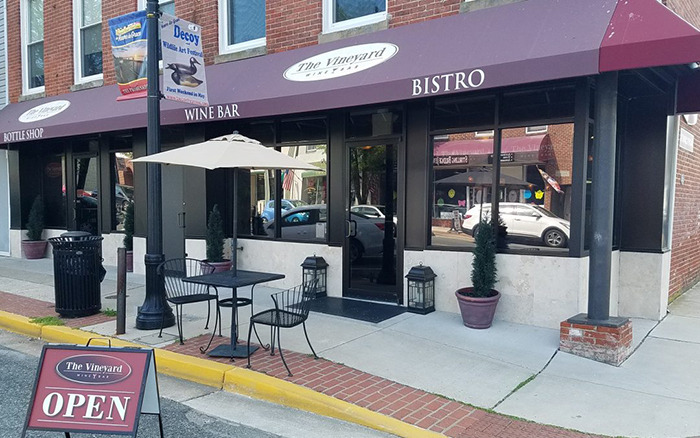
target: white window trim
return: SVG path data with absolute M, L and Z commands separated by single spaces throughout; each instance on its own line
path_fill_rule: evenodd
M 225 54 L 239 52 L 265 46 L 266 44 L 266 37 L 235 44 L 228 44 L 229 16 L 228 10 L 229 0 L 219 0 L 219 54 Z
M 331 33 L 350 29 L 373 24 L 387 20 L 388 13 L 387 15 L 388 3 L 384 11 L 348 20 L 338 23 L 333 22 L 335 0 L 323 0 L 323 6 L 322 10 L 323 18 L 323 34 Z
M 137 6 L 137 10 L 145 10 L 146 8 L 146 4 L 147 0 L 138 0 Z M 164 3 L 174 3 L 175 1 L 176 0 L 169 1 L 171 0 L 159 0 L 159 5 L 160 5 Z
M 495 135 L 495 130 L 489 130 L 485 131 L 475 131 L 475 137 L 479 138 L 490 137 L 494 137 Z
M 73 34 L 74 48 L 73 52 L 74 56 L 74 84 L 82 84 L 103 79 L 103 73 L 87 76 L 82 76 L 82 40 L 81 36 L 82 24 L 82 6 L 83 0 L 74 0 L 73 5 L 73 20 L 74 36 Z M 92 25 L 87 27 L 97 26 L 97 24 Z
M 548 131 L 548 125 L 542 125 L 538 126 L 526 127 L 525 130 L 526 135 L 539 134 L 547 133 Z
M 21 0 L 20 4 L 21 22 L 21 47 L 22 53 L 21 57 L 22 71 L 22 94 L 26 95 L 42 93 L 45 91 L 45 86 L 41 86 L 32 88 L 28 88 L 29 80 L 29 67 L 27 62 L 29 54 L 28 47 L 29 33 L 28 21 L 27 0 Z

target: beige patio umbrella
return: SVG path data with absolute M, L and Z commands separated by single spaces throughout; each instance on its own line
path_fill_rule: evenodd
M 132 162 L 155 163 L 205 168 L 210 170 L 222 168 L 234 168 L 234 184 L 233 191 L 234 195 L 232 253 L 232 269 L 235 273 L 237 266 L 237 221 L 238 211 L 236 199 L 238 173 L 235 169 L 280 169 L 323 170 L 316 166 L 281 153 L 270 147 L 265 147 L 260 142 L 234 132 L 233 134 L 221 136 L 207 141 L 155 154 L 133 159 Z

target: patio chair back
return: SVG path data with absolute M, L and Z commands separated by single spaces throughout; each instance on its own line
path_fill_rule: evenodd
M 211 265 L 201 260 L 187 258 L 169 259 L 160 264 L 157 269 L 157 274 L 163 277 L 164 285 L 167 299 L 171 299 L 194 295 L 204 295 L 208 294 L 208 287 L 202 284 L 188 283 L 183 282 L 182 279 L 185 278 L 214 273 L 215 268 Z
M 318 279 L 314 279 L 313 281 L 301 284 L 293 288 L 276 293 L 271 296 L 275 305 L 278 320 L 275 324 L 286 327 L 292 327 L 304 322 L 308 318 L 311 300 L 315 299 Z

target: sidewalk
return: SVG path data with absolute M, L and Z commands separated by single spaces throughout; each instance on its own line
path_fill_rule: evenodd
M 659 325 L 652 321 L 634 320 L 635 343 L 640 347 L 622 367 L 616 368 L 557 352 L 559 331 L 499 322 L 487 331 L 468 330 L 462 326 L 458 315 L 437 312 L 424 316 L 404 314 L 377 325 L 313 313 L 308 321 L 309 335 L 317 352 L 324 360 L 316 361 L 311 358 L 301 328 L 283 331 L 282 346 L 295 377 L 287 378 L 280 359 L 259 351 L 253 357 L 253 369 L 421 427 L 451 436 L 482 437 L 540 436 L 563 437 L 584 435 L 565 430 L 517 420 L 496 414 L 508 414 L 534 421 L 598 434 L 633 436 L 688 436 L 700 434 L 700 379 L 693 370 L 700 358 L 700 294 L 700 287 L 682 297 L 671 306 L 671 315 Z M 0 309 L 29 316 L 27 299 L 37 300 L 33 306 L 45 312 L 53 297 L 50 260 L 28 261 L 0 258 L 0 290 L 25 297 L 21 300 L 0 293 Z M 143 276 L 129 275 L 127 332 L 125 339 L 199 357 L 198 347 L 206 344 L 206 310 L 203 305 L 185 308 L 185 346 L 174 343 L 177 331 L 175 326 L 165 330 L 162 339 L 154 332 L 142 332 L 132 328 L 136 307 L 143 302 Z M 108 335 L 114 334 L 115 322 L 83 321 L 84 329 Z M 115 308 L 110 297 L 114 292 L 114 272 L 109 272 L 103 287 L 103 308 Z M 269 294 L 277 289 L 256 288 L 255 307 L 261 309 L 272 305 Z M 230 328 L 230 314 L 223 309 L 223 334 Z M 240 311 L 240 321 L 247 321 L 249 308 Z M 260 332 L 263 342 L 268 342 L 269 330 Z M 241 333 L 247 333 L 247 324 L 240 323 Z M 246 361 L 238 360 L 233 365 L 244 366 Z M 250 292 L 244 288 L 238 293 L 245 296 Z M 217 338 L 215 342 L 226 342 L 227 338 Z M 464 403 L 488 409 L 475 409 Z

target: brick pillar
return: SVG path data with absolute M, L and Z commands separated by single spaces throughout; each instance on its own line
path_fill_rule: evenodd
M 587 319 L 585 313 L 561 322 L 560 327 L 560 351 L 573 354 L 613 365 L 618 366 L 631 354 L 632 336 L 632 323 L 629 319 L 615 318 L 596 324 Z

